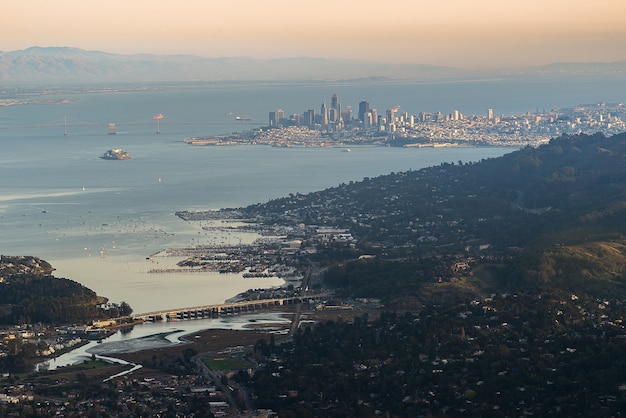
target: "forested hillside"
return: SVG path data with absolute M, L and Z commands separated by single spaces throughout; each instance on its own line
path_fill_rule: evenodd
M 530 287 L 555 285 L 601 292 L 609 288 L 626 296 L 624 281 L 626 190 L 626 134 L 606 138 L 599 134 L 560 137 L 539 148 L 528 147 L 497 158 L 473 163 L 455 162 L 416 171 L 397 173 L 343 185 L 316 193 L 292 196 L 245 208 L 245 214 L 273 223 L 318 225 L 347 228 L 357 241 L 319 246 L 314 261 L 331 266 L 326 276 L 327 282 L 347 295 L 378 297 L 408 302 L 458 294 L 462 296 Z M 585 257 L 585 251 L 591 254 L 601 252 L 599 257 Z M 372 257 L 356 259 L 365 254 Z
M 236 377 L 254 387 L 258 406 L 271 408 L 284 417 L 466 416 L 497 417 L 514 416 L 605 417 L 618 416 L 626 405 L 625 363 L 621 354 L 626 347 L 626 330 L 623 323 L 626 292 L 626 137 L 579 136 L 558 138 L 537 149 L 526 148 L 492 160 L 469 164 L 460 162 L 348 184 L 317 193 L 293 196 L 248 208 L 250 215 L 269 222 L 304 223 L 345 228 L 354 234 L 355 241 L 318 243 L 312 263 L 327 268 L 324 279 L 342 297 L 381 298 L 387 310 L 375 318 L 366 316 L 347 321 L 339 310 L 335 320 L 300 328 L 290 343 L 274 345 L 261 341 L 256 345 L 264 365 L 250 380 L 244 373 Z
M 102 311 L 98 309 L 97 305 L 106 302 L 106 299 L 98 296 L 91 290 L 74 281 L 63 278 L 57 278 L 51 275 L 53 268 L 46 262 L 36 257 L 20 256 L 13 257 L 7 256 L 0 256 L 0 323 L 7 324 L 22 324 L 43 323 L 50 324 L 73 323 L 85 323 L 91 320 L 107 316 Z

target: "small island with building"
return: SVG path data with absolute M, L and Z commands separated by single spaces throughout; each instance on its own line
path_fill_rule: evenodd
M 101 156 L 100 157 L 101 159 L 110 160 L 122 160 L 131 159 L 132 155 L 129 153 L 120 149 L 112 149 L 107 151 Z

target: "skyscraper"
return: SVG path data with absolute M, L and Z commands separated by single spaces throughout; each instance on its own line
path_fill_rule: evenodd
M 339 110 L 339 107 L 338 98 L 337 94 L 333 94 L 331 98 L 331 108 L 334 109 Z
M 365 116 L 369 111 L 370 113 L 369 103 L 366 101 L 361 101 L 359 104 L 358 118 L 360 121 L 364 121 Z
M 348 123 L 351 123 L 352 119 L 352 107 L 349 105 L 347 105 L 345 111 L 341 112 L 341 117 L 343 120 L 344 121 Z
M 326 104 L 326 102 L 324 101 L 321 107 L 321 123 L 323 126 L 327 126 L 328 124 L 329 119 L 328 116 L 328 110 Z
M 337 94 L 333 94 L 331 98 L 331 106 L 329 110 L 329 122 L 333 123 L 338 122 L 341 118 L 341 112 L 340 105 L 339 103 Z
M 315 120 L 315 113 L 313 109 L 310 109 L 305 112 L 304 111 L 302 123 L 307 126 L 311 128 L 314 124 Z
M 272 112 L 274 111 L 270 112 L 269 113 L 269 126 L 272 127 L 276 127 L 278 123 L 278 120 L 276 112 Z

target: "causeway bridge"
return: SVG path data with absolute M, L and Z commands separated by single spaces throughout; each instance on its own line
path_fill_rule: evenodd
M 332 295 L 328 294 L 307 295 L 269 299 L 263 299 L 220 304 L 199 306 L 165 310 L 138 314 L 129 315 L 131 319 L 149 322 L 162 321 L 164 320 L 171 321 L 196 319 L 215 318 L 224 315 L 256 311 L 272 307 L 289 305 L 306 304 L 319 302 L 327 299 Z

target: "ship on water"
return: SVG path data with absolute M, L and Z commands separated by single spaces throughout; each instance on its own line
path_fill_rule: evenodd
M 131 154 L 121 149 L 112 149 L 107 151 L 99 158 L 103 159 L 108 160 L 124 160 L 132 158 Z

